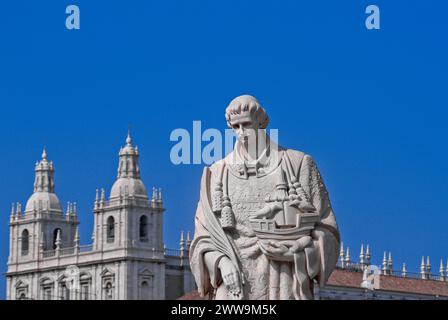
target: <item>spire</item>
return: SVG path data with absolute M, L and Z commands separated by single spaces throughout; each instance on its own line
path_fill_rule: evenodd
M 184 235 L 184 231 L 181 231 L 180 246 L 180 250 L 184 250 L 185 242 Z
M 426 269 L 426 271 L 428 275 L 431 274 L 431 267 L 430 260 L 429 256 L 427 256 Z
M 47 153 L 44 147 L 42 155 L 42 160 L 38 161 L 35 167 L 35 173 L 34 192 L 45 192 L 54 193 L 55 186 L 54 185 L 54 168 L 53 163 L 47 160 Z
M 403 263 L 401 276 L 403 277 L 407 277 L 407 274 L 406 263 Z
M 346 250 L 345 264 L 347 267 L 350 266 L 351 262 L 350 253 L 349 247 L 347 247 Z
M 364 244 L 361 244 L 360 255 L 360 264 L 363 265 L 365 264 L 365 259 L 364 248 Z
M 184 231 L 181 231 L 180 246 L 180 251 L 181 265 L 183 265 L 183 262 L 182 258 L 184 257 L 185 253 L 185 246 Z
M 438 278 L 442 281 L 446 280 L 445 279 L 445 274 L 444 270 L 443 261 L 444 260 L 440 259 L 440 264 L 439 271 L 440 277 Z
M 158 199 L 159 203 L 162 203 L 162 188 L 159 188 L 158 193 Z
M 190 231 L 188 231 L 187 234 L 187 249 L 189 250 L 191 243 L 190 235 Z
M 21 203 L 17 202 L 16 205 L 16 218 L 21 218 L 22 216 L 22 210 Z
M 101 190 L 101 197 L 100 202 L 103 207 L 106 203 L 106 199 L 105 190 L 103 187 Z
M 153 187 L 152 190 L 152 201 L 155 202 L 158 200 L 157 195 L 157 191 L 155 187 Z
M 382 271 L 383 275 L 387 275 L 388 268 L 387 259 L 386 251 L 384 251 L 383 259 L 382 264 Z
M 66 216 L 69 217 L 71 213 L 71 203 L 69 202 L 67 202 L 67 207 Z
M 393 268 L 392 256 L 391 252 L 389 252 L 388 263 L 388 270 L 389 274 L 392 274 Z
M 15 207 L 14 203 L 12 203 L 10 216 L 10 220 L 13 221 L 15 218 Z
M 366 262 L 369 266 L 370 265 L 371 257 L 369 245 L 367 245 L 366 250 L 365 259 L 366 257 Z
M 341 242 L 340 251 L 340 259 L 341 267 L 344 268 L 345 266 L 345 255 L 343 242 Z
M 421 278 L 424 279 L 426 279 L 426 269 L 424 256 L 422 256 L 421 264 L 420 269 Z
M 96 188 L 95 194 L 94 209 L 97 209 L 99 206 L 99 190 L 100 189 Z
M 445 270 L 446 279 L 448 282 L 448 258 L 447 258 Z
M 117 178 L 129 178 L 140 179 L 140 174 L 139 159 L 138 161 L 139 155 L 138 149 L 132 145 L 132 139 L 129 131 L 126 139 L 126 143 L 125 147 L 121 148 L 119 154 L 120 159 L 119 161 L 118 174 Z

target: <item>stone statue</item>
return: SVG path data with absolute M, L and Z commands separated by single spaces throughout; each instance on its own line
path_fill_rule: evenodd
M 311 157 L 303 152 L 282 148 L 269 138 L 265 130 L 270 119 L 255 97 L 244 95 L 234 99 L 227 108 L 225 114 L 228 126 L 235 131 L 237 139 L 233 151 L 223 159 L 204 169 L 201 184 L 200 198 L 195 218 L 195 236 L 190 248 L 190 264 L 201 296 L 211 299 L 313 299 L 313 285 L 324 285 L 336 265 L 339 251 L 339 232 L 326 189 L 315 163 Z

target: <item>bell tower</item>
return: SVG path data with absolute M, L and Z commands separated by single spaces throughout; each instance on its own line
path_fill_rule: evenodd
M 9 264 L 18 264 L 22 262 L 39 259 L 39 252 L 43 251 L 59 249 L 65 247 L 73 247 L 75 234 L 78 224 L 76 209 L 76 205 L 69 204 L 66 215 L 63 213 L 59 199 L 55 193 L 54 170 L 54 163 L 48 160 L 45 148 L 42 154 L 42 159 L 35 164 L 35 176 L 33 193 L 28 200 L 24 210 L 22 210 L 22 205 L 18 203 L 12 206 L 10 218 L 10 249 Z
M 128 133 L 125 146 L 120 148 L 117 178 L 111 189 L 109 197 L 107 200 L 105 190 L 97 191 L 96 199 L 94 205 L 94 250 L 134 248 L 163 252 L 163 207 L 161 191 L 153 190 L 153 198 L 149 201 L 147 190 L 140 176 L 139 153 L 138 147 L 133 145 L 130 133 Z

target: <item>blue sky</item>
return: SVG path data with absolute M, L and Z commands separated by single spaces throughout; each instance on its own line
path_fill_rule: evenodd
M 56 167 L 56 189 L 61 202 L 77 201 L 80 214 L 82 243 L 89 243 L 92 229 L 92 206 L 97 186 L 110 190 L 116 174 L 117 153 L 131 124 L 134 140 L 141 150 L 142 177 L 149 190 L 153 185 L 163 187 L 165 202 L 165 241 L 169 247 L 177 247 L 180 230 L 192 230 L 202 165 L 174 166 L 169 160 L 171 131 L 176 128 L 191 129 L 193 120 L 201 120 L 203 128 L 225 129 L 224 108 L 233 97 L 246 92 L 255 95 L 268 110 L 273 128 L 279 128 L 280 144 L 307 152 L 315 158 L 327 185 L 344 242 L 351 247 L 352 256 L 357 256 L 362 242 L 371 244 L 374 264 L 380 262 L 383 250 L 392 251 L 396 269 L 407 261 L 408 271 L 418 271 L 421 255 L 429 255 L 436 271 L 440 260 L 448 256 L 447 214 L 448 174 L 446 169 L 447 147 L 446 138 L 448 53 L 446 15 L 448 8 L 446 1 L 259 1 L 100 1 L 3 1 L 0 13 L 0 136 L 1 143 L 0 218 L 0 271 L 5 272 L 8 253 L 8 224 L 11 201 L 25 203 L 32 191 L 34 165 L 45 145 Z M 81 9 L 81 30 L 65 30 L 65 6 L 76 3 Z M 366 30 L 364 8 L 374 3 L 381 8 L 381 30 Z M 5 298 L 5 280 L 0 277 L 0 298 Z

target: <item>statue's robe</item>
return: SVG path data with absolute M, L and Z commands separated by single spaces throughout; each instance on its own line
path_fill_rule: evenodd
M 259 174 L 243 177 L 229 165 L 228 186 L 228 193 L 235 218 L 235 230 L 225 232 L 235 251 L 240 264 L 239 268 L 244 275 L 243 294 L 242 298 L 251 300 L 260 299 L 312 299 L 314 281 L 321 287 L 325 284 L 337 262 L 340 242 L 338 228 L 325 186 L 313 159 L 302 152 L 280 148 L 272 150 L 264 166 L 259 170 Z M 275 172 L 280 168 L 283 160 L 287 151 L 295 175 L 319 214 L 319 221 L 312 232 L 312 245 L 301 252 L 303 262 L 296 266 L 294 262 L 282 262 L 269 260 L 261 251 L 256 236 L 249 223 L 249 215 L 264 207 L 266 194 L 272 193 L 276 186 Z M 210 237 L 209 216 L 205 214 L 200 198 L 195 218 L 195 234 L 190 249 L 190 265 L 198 286 L 198 290 L 201 296 L 213 299 L 233 299 L 222 280 L 218 266 L 220 259 L 225 255 L 215 244 Z M 224 160 L 228 165 L 237 157 L 241 146 L 237 144 L 236 149 L 224 159 L 211 165 L 211 187 L 215 186 Z M 306 290 L 302 290 L 298 284 L 296 275 L 301 273 L 305 280 L 304 286 Z M 205 190 L 200 190 L 203 196 Z M 201 188 L 207 187 L 202 183 Z

